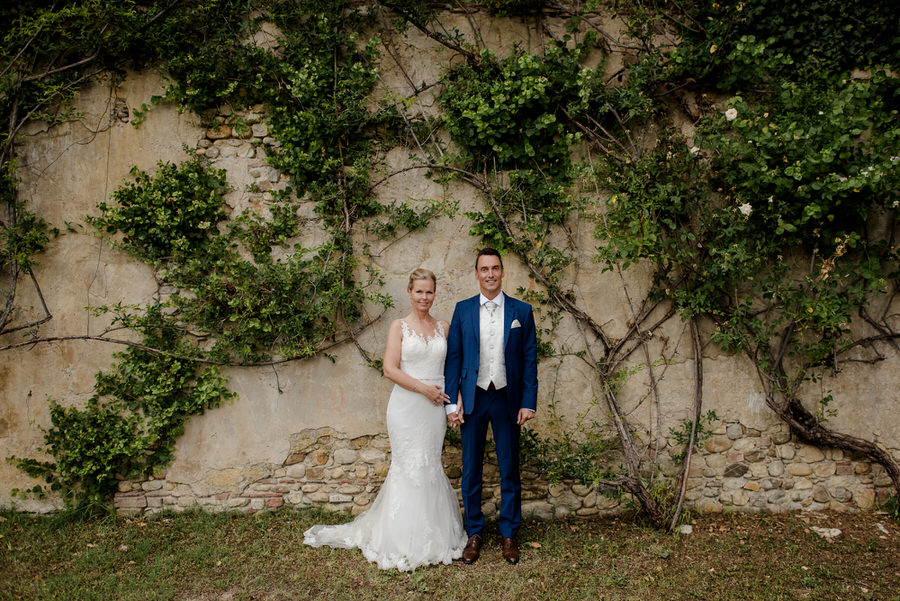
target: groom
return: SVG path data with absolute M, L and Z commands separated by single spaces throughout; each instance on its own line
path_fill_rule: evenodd
M 487 429 L 491 425 L 501 477 L 501 502 L 498 525 L 503 541 L 503 556 L 510 564 L 518 563 L 519 553 L 516 538 L 521 520 L 521 484 L 519 472 L 519 427 L 535 416 L 537 395 L 537 349 L 535 323 L 531 306 L 504 294 L 501 289 L 504 272 L 500 254 L 492 248 L 483 248 L 476 257 L 475 272 L 481 294 L 457 303 L 448 335 L 445 369 L 445 391 L 452 402 L 461 394 L 462 408 L 451 402 L 446 407 L 451 425 L 460 425 L 463 450 L 463 466 L 461 484 L 466 529 L 469 537 L 462 556 L 466 565 L 476 561 L 480 553 L 484 520 L 481 505 L 483 463 Z

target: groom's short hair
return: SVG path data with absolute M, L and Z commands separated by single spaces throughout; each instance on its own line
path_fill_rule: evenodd
M 500 254 L 496 249 L 489 247 L 485 247 L 480 250 L 476 258 L 475 267 L 477 271 L 478 266 L 478 262 L 481 256 L 496 256 L 500 262 L 501 269 L 504 269 L 503 265 L 502 258 Z

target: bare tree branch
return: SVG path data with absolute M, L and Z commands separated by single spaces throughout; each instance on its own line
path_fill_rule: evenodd
M 49 70 L 39 74 L 35 74 L 27 76 L 21 79 L 24 82 L 28 82 L 35 81 L 56 73 L 75 68 L 90 62 L 97 58 L 98 54 L 96 53 L 92 55 L 84 58 L 71 64 Z
M 41 289 L 31 267 L 28 271 L 37 292 L 40 301 L 44 311 L 44 317 L 36 321 L 23 325 L 7 329 L 2 329 L 6 322 L 6 314 L 3 315 L 4 319 L 0 321 L 0 335 L 3 335 L 22 330 L 35 328 L 51 320 L 53 317 L 48 308 Z M 15 292 L 15 281 L 12 281 L 13 291 L 12 295 L 8 298 L 8 302 L 12 303 Z
M 130 340 L 110 338 L 102 335 L 75 335 L 34 338 L 21 342 L 0 347 L 0 352 L 54 342 L 80 341 L 101 342 L 135 348 L 154 354 L 201 364 L 229 367 L 263 367 L 283 364 L 309 358 L 309 355 L 297 355 L 266 361 L 249 363 L 245 362 L 229 362 L 217 361 L 201 357 L 193 357 L 156 348 Z M 384 311 L 369 322 L 353 330 L 349 330 L 346 336 L 326 344 L 322 344 L 315 349 L 315 354 L 322 354 L 347 342 L 354 341 L 359 334 L 370 327 L 384 315 Z
M 447 35 L 433 32 L 407 11 L 400 7 L 395 3 L 382 0 L 378 3 L 403 17 L 409 23 L 429 38 L 434 40 L 446 47 L 466 57 L 467 61 L 474 63 L 478 63 L 478 58 L 475 54 L 456 43 Z

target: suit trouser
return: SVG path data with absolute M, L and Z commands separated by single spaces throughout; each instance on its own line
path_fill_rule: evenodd
M 484 390 L 476 388 L 475 401 L 472 413 L 466 414 L 461 429 L 463 452 L 463 467 L 461 485 L 465 515 L 465 527 L 469 536 L 481 533 L 484 526 L 484 516 L 481 508 L 483 477 L 483 467 L 487 428 L 490 423 L 493 434 L 501 479 L 501 500 L 498 524 L 501 536 L 515 538 L 521 524 L 521 483 L 519 469 L 519 442 L 520 426 L 511 420 L 505 396 L 506 390 Z

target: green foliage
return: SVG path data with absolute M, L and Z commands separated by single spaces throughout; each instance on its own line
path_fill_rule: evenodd
M 276 4 L 268 16 L 281 29 L 280 53 L 252 63 L 261 81 L 276 82 L 248 96 L 235 88 L 236 97 L 266 102 L 269 133 L 280 141 L 268 154 L 269 163 L 290 176 L 290 187 L 262 212 L 245 212 L 221 227 L 215 225 L 224 219 L 221 194 L 224 174 L 203 168 L 197 160 L 176 169 L 173 165 L 154 179 L 137 172 L 138 183 L 121 188 L 112 195 L 118 206 L 101 205 L 104 216 L 93 224 L 111 231 L 122 230 L 136 255 L 151 263 L 168 258 L 160 277 L 177 291 L 167 299 L 172 327 L 206 335 L 209 357 L 217 361 L 247 363 L 279 358 L 306 358 L 320 353 L 324 343 L 361 318 L 364 302 L 389 306 L 391 299 L 365 289 L 379 279 L 373 271 L 368 281 L 356 284 L 358 263 L 347 235 L 358 219 L 375 215 L 387 210 L 374 200 L 369 187 L 371 142 L 365 133 L 376 128 L 383 115 L 370 113 L 363 103 L 374 85 L 375 42 L 360 44 L 358 31 L 366 18 L 343 2 Z M 294 197 L 303 195 L 315 204 L 326 240 L 314 248 L 288 247 L 290 239 L 301 231 Z M 186 188 L 198 194 L 191 203 L 169 202 Z M 181 171 L 206 185 L 182 183 Z M 174 82 L 172 91 L 200 83 Z M 388 209 L 409 217 L 405 205 Z M 166 227 L 131 227 L 158 221 Z M 215 92 L 207 82 L 199 98 Z M 143 238 L 140 245 L 132 244 L 132 231 Z M 139 203 L 141 210 L 129 209 Z
M 593 486 L 603 478 L 611 476 L 611 471 L 601 469 L 600 457 L 602 453 L 614 447 L 615 443 L 599 436 L 595 431 L 587 432 L 583 439 L 571 432 L 565 431 L 557 436 L 543 436 L 534 430 L 526 428 L 522 430 L 520 441 L 523 465 L 529 468 L 536 469 L 552 482 L 557 483 L 564 479 L 574 479 L 586 486 Z
M 872 216 L 883 214 L 893 222 L 899 191 L 898 167 L 900 152 L 900 128 L 897 124 L 897 92 L 900 81 L 878 73 L 871 80 L 849 81 L 824 92 L 785 82 L 769 104 L 752 105 L 737 97 L 731 105 L 737 116 L 730 122 L 719 117 L 709 122 L 701 145 L 717 153 L 712 165 L 729 205 L 712 212 L 716 235 L 705 240 L 709 255 L 707 274 L 730 286 L 747 289 L 746 282 L 756 282 L 743 296 L 732 300 L 726 324 L 744 323 L 749 336 L 772 338 L 780 324 L 793 322 L 801 333 L 794 349 L 804 355 L 811 365 L 821 365 L 842 347 L 853 315 L 892 280 L 896 281 L 896 250 L 870 225 Z M 798 250 L 811 256 L 811 268 L 802 273 L 790 268 L 792 257 Z M 756 298 L 769 303 L 767 314 L 753 315 L 748 309 Z M 744 216 L 735 209 L 743 206 L 751 214 Z
M 543 435 L 532 428 L 523 428 L 520 437 L 522 462 L 527 468 L 536 470 L 551 481 L 555 483 L 565 479 L 574 479 L 589 487 L 597 484 L 603 479 L 614 477 L 617 466 L 604 466 L 601 457 L 608 451 L 622 447 L 619 440 L 604 436 L 600 422 L 588 419 L 588 414 L 595 405 L 596 401 L 587 404 L 576 417 L 573 423 L 558 414 L 556 403 L 551 400 L 542 421 L 546 424 Z
M 538 261 L 550 267 L 569 263 L 559 257 L 559 250 L 544 244 L 551 226 L 561 224 L 579 205 L 579 199 L 571 193 L 570 187 L 576 174 L 570 156 L 570 148 L 581 139 L 566 108 L 580 115 L 587 105 L 594 106 L 590 91 L 598 76 L 597 70 L 582 70 L 578 64 L 589 48 L 589 41 L 570 49 L 561 43 L 551 43 L 544 56 L 516 52 L 501 61 L 488 50 L 481 50 L 477 61 L 451 69 L 445 79 L 445 89 L 440 98 L 447 130 L 461 151 L 461 159 L 467 167 L 477 171 L 490 169 L 496 176 L 492 210 L 484 213 L 469 212 L 465 215 L 474 222 L 469 234 L 482 238 L 485 243 L 503 251 L 528 252 Z M 508 218 L 526 231 L 520 240 L 512 239 L 503 221 Z
M 369 136 L 359 134 L 377 121 L 363 103 L 376 82 L 375 58 L 378 39 L 360 40 L 358 32 L 365 20 L 358 9 L 347 9 L 347 2 L 331 1 L 309 5 L 323 4 L 321 13 L 284 8 L 273 15 L 274 21 L 282 33 L 283 57 L 275 66 L 271 75 L 278 80 L 279 86 L 271 91 L 268 100 L 268 121 L 271 133 L 282 142 L 278 151 L 269 157 L 270 164 L 290 175 L 297 194 L 301 196 L 310 185 L 311 193 L 320 198 L 331 197 L 332 205 L 322 204 L 322 215 L 343 214 L 343 199 L 352 200 L 353 217 L 361 217 L 374 212 L 364 184 L 368 177 Z M 326 184 L 335 181 L 338 188 L 337 199 L 334 189 Z M 343 174 L 344 166 L 352 167 L 353 174 Z
M 488 50 L 482 50 L 477 66 L 463 65 L 453 70 L 448 78 L 446 90 L 441 98 L 447 121 L 447 127 L 454 140 L 465 147 L 477 163 L 481 156 L 491 156 L 501 169 L 526 163 L 552 169 L 561 161 L 568 163 L 568 149 L 577 137 L 567 133 L 552 107 L 559 99 L 559 91 L 554 89 L 551 71 L 555 68 L 566 68 L 567 73 L 557 74 L 560 79 L 566 80 L 565 75 L 574 75 L 577 57 L 559 50 L 559 58 L 570 58 L 566 61 L 544 61 L 532 54 L 518 53 L 500 61 Z
M 14 283 L 19 273 L 29 271 L 36 263 L 36 255 L 40 254 L 49 243 L 51 234 L 55 235 L 59 232 L 43 219 L 27 209 L 25 203 L 15 200 L 15 174 L 11 163 L 0 167 L 0 203 L 8 208 L 6 215 L 0 221 L 0 272 L 3 276 L 4 285 L 1 289 L 5 295 L 15 294 L 15 286 L 6 286 L 10 282 Z M 12 315 L 12 298 L 8 298 L 0 311 L 0 333 L 5 331 Z
M 788 3 L 772 0 L 707 2 L 703 0 L 682 3 L 684 28 L 679 32 L 684 37 L 671 57 L 673 78 L 681 79 L 708 80 L 725 89 L 747 88 L 778 78 L 806 80 L 827 80 L 856 68 L 866 69 L 896 63 L 900 57 L 900 37 L 897 32 L 900 21 L 900 6 L 889 0 L 865 3 L 831 0 L 797 3 Z M 673 9 L 667 5 L 659 8 L 667 11 Z
M 713 168 L 720 173 L 727 197 L 739 204 L 749 201 L 754 209 L 744 229 L 756 232 L 766 230 L 784 238 L 789 245 L 803 244 L 833 251 L 839 243 L 834 240 L 845 232 L 858 230 L 875 207 L 895 209 L 896 156 L 900 146 L 900 130 L 897 126 L 898 80 L 879 71 L 870 80 L 847 80 L 824 91 L 790 82 L 781 84 L 767 103 L 750 103 L 736 96 L 728 104 L 735 118 L 729 122 L 720 117 L 707 122 L 703 144 L 716 151 Z
M 243 0 L 210 0 L 206 2 L 181 3 L 160 26 L 148 30 L 148 43 L 154 44 L 158 55 L 147 59 L 159 62 L 170 80 L 164 98 L 196 113 L 225 104 L 238 107 L 260 102 L 269 95 L 273 83 L 267 75 L 275 62 L 271 53 L 248 41 L 258 30 L 263 16 L 250 17 L 251 8 Z M 196 40 L 186 47 L 185 40 Z
M 455 143 L 463 149 L 462 157 L 477 168 L 532 170 L 527 177 L 554 181 L 564 186 L 571 182 L 571 147 L 582 138 L 583 130 L 593 131 L 598 124 L 607 131 L 622 132 L 624 127 L 649 117 L 654 112 L 648 89 L 652 84 L 652 65 L 661 58 L 656 54 L 636 65 L 627 83 L 621 86 L 609 86 L 604 76 L 604 63 L 590 69 L 581 64 L 591 51 L 595 38 L 592 34 L 573 44 L 567 34 L 562 41 L 551 41 L 542 56 L 517 51 L 501 61 L 490 50 L 482 50 L 475 61 L 450 69 L 445 77 L 445 89 L 440 98 L 446 126 Z
M 693 217 L 708 206 L 708 195 L 703 182 L 703 166 L 686 147 L 683 140 L 668 131 L 663 133 L 655 147 L 634 161 L 623 165 L 611 159 L 598 163 L 596 171 L 600 185 L 612 193 L 607 201 L 605 218 L 599 222 L 595 237 L 603 242 L 598 249 L 598 259 L 610 269 L 619 262 L 626 269 L 637 260 L 648 260 L 660 265 L 665 269 L 671 269 L 675 266 L 693 266 L 702 247 L 697 244 Z M 692 280 L 679 287 L 690 290 Z
M 191 52 L 216 49 L 221 56 L 237 57 L 242 35 L 252 23 L 247 17 L 247 4 L 240 0 L 205 0 L 201 2 L 177 3 L 162 0 L 145 3 L 138 10 L 131 2 L 111 3 L 101 0 L 49 4 L 36 0 L 24 0 L 4 7 L 4 17 L 0 21 L 0 97 L 0 165 L 3 175 L 3 201 L 10 217 L 3 222 L 3 249 L 4 263 L 13 257 L 25 268 L 46 244 L 46 224 L 30 215 L 15 198 L 13 145 L 22 126 L 28 121 L 41 120 L 53 125 L 75 116 L 70 104 L 80 87 L 92 79 L 106 75 L 116 78 L 116 71 L 127 66 L 137 68 L 162 63 L 176 79 L 183 81 L 209 75 L 211 61 L 206 57 L 192 63 L 193 69 L 178 69 L 179 59 L 190 62 Z M 206 99 L 188 102 L 189 91 L 174 95 L 192 108 L 206 108 L 217 100 L 215 93 L 203 94 Z
M 173 91 L 173 98 L 194 110 L 214 105 L 226 95 L 234 95 L 238 81 L 252 81 L 253 65 L 247 57 L 256 55 L 256 48 L 244 42 L 255 21 L 248 19 L 248 4 L 241 0 L 210 0 L 174 4 L 165 0 L 144 3 L 138 11 L 131 2 L 112 3 L 98 0 L 49 5 L 37 0 L 24 0 L 6 8 L 0 31 L 3 42 L 2 59 L 6 68 L 0 82 L 0 106 L 7 115 L 13 103 L 17 105 L 17 114 L 32 119 L 57 120 L 65 115 L 65 102 L 72 99 L 81 83 L 107 70 L 131 66 L 138 68 L 162 63 L 175 80 L 186 84 Z M 12 125 L 4 120 L 2 128 Z
M 882 509 L 888 513 L 894 520 L 900 523 L 900 501 L 897 496 L 892 496 L 885 501 L 882 505 Z
M 198 157 L 181 164 L 159 163 L 157 172 L 152 176 L 135 168 L 130 170 L 135 182 L 126 182 L 112 194 L 113 205 L 103 202 L 98 205 L 101 215 L 97 217 L 89 217 L 87 221 L 100 230 L 109 233 L 123 233 L 122 246 L 133 255 L 151 262 L 174 260 L 193 255 L 203 256 L 218 223 L 225 218 L 223 193 L 227 190 L 224 170 L 211 169 Z
M 361 305 L 368 297 L 360 288 L 344 286 L 354 272 L 354 260 L 343 255 L 334 244 L 325 244 L 317 249 L 295 248 L 292 254 L 283 259 L 256 263 L 242 259 L 237 254 L 225 250 L 212 266 L 197 257 L 166 272 L 166 280 L 179 289 L 168 302 L 175 308 L 175 317 L 215 339 L 209 353 L 217 360 L 246 362 L 263 361 L 275 355 L 287 358 L 311 357 L 319 353 L 322 341 L 335 335 L 342 324 L 336 316 L 351 324 L 361 316 Z
M 26 270 L 35 264 L 35 256 L 42 252 L 48 244 L 50 239 L 50 234 L 56 232 L 46 221 L 19 205 L 15 208 L 17 220 L 14 225 L 4 223 L 0 228 L 0 271 L 6 272 L 14 265 L 20 270 Z
M 572 261 L 566 250 L 551 242 L 551 232 L 587 205 L 573 186 L 582 173 L 571 161 L 576 144 L 600 140 L 602 149 L 617 158 L 636 152 L 629 130 L 652 116 L 655 110 L 650 92 L 654 85 L 654 73 L 661 56 L 657 53 L 635 65 L 625 85 L 608 86 L 602 64 L 589 68 L 581 64 L 593 47 L 593 34 L 574 44 L 567 34 L 562 41 L 551 41 L 541 56 L 517 51 L 501 61 L 484 49 L 474 61 L 451 69 L 445 78 L 445 90 L 440 97 L 447 129 L 461 152 L 460 158 L 470 170 L 492 172 L 491 210 L 483 213 L 470 212 L 465 215 L 474 222 L 469 234 L 482 238 L 486 244 L 523 255 L 552 282 Z
M 712 436 L 712 431 L 708 427 L 719 418 L 714 410 L 709 410 L 704 414 L 700 415 L 696 425 L 694 442 L 695 448 L 699 448 L 702 444 Z M 673 428 L 669 428 L 669 434 L 678 445 L 687 445 L 694 427 L 692 420 L 684 420 L 677 429 Z M 673 461 L 680 462 L 685 458 L 686 446 L 682 451 L 672 456 Z
M 893 276 L 894 251 L 867 224 L 871 215 L 893 210 L 898 196 L 897 157 L 900 153 L 900 129 L 896 124 L 896 79 L 878 73 L 871 80 L 850 81 L 826 91 L 786 81 L 766 103 L 751 103 L 735 96 L 724 113 L 707 118 L 700 130 L 700 145 L 691 151 L 675 137 L 664 139 L 649 156 L 630 165 L 610 167 L 602 184 L 614 192 L 607 206 L 606 222 L 598 234 L 609 242 L 599 249 L 599 257 L 608 264 L 650 260 L 657 264 L 656 295 L 672 298 L 683 315 L 710 315 L 721 325 L 714 338 L 730 351 L 767 343 L 785 323 L 794 323 L 803 336 L 792 339 L 793 349 L 813 365 L 819 365 L 840 348 L 853 314 Z M 813 269 L 800 272 L 791 266 L 800 253 L 811 253 Z
M 283 246 L 288 239 L 297 235 L 301 229 L 295 206 L 289 202 L 270 205 L 271 220 L 253 211 L 246 211 L 228 224 L 234 238 L 241 241 L 253 256 L 255 262 L 260 263 L 270 262 L 273 246 Z
M 130 324 L 144 334 L 142 344 L 162 352 L 151 352 L 134 346 L 117 355 L 119 362 L 108 371 L 98 373 L 94 393 L 83 408 L 62 406 L 52 401 L 50 413 L 51 426 L 44 430 L 44 452 L 51 456 L 51 460 L 11 458 L 17 466 L 33 477 L 42 479 L 47 485 L 23 492 L 40 494 L 57 493 L 69 508 L 102 505 L 115 490 L 118 477 L 141 477 L 150 474 L 154 467 L 167 464 L 171 459 L 176 437 L 182 433 L 186 420 L 233 397 L 215 366 L 200 367 L 188 358 L 182 359 L 175 356 L 194 353 L 164 324 L 162 308 L 158 305 L 150 308 L 139 322 Z
M 392 202 L 386 209 L 387 215 L 385 220 L 374 220 L 365 225 L 365 229 L 385 240 L 392 240 L 398 238 L 401 232 L 414 232 L 424 229 L 430 224 L 431 220 L 442 216 L 447 217 L 453 217 L 457 210 L 457 203 L 443 200 L 424 199 L 408 199 L 416 202 L 423 207 L 418 211 L 406 203 Z
M 6 298 L 0 307 L 0 333 L 8 332 L 7 328 L 15 314 L 14 302 L 16 289 L 15 284 L 20 273 L 28 273 L 37 262 L 36 257 L 46 248 L 50 240 L 50 235 L 58 235 L 59 231 L 43 219 L 27 209 L 25 203 L 16 200 L 14 174 L 10 163 L 0 168 L 0 203 L 9 209 L 0 221 L 0 273 L 3 279 L 3 284 L 0 289 Z M 12 329 L 24 329 L 20 326 Z

